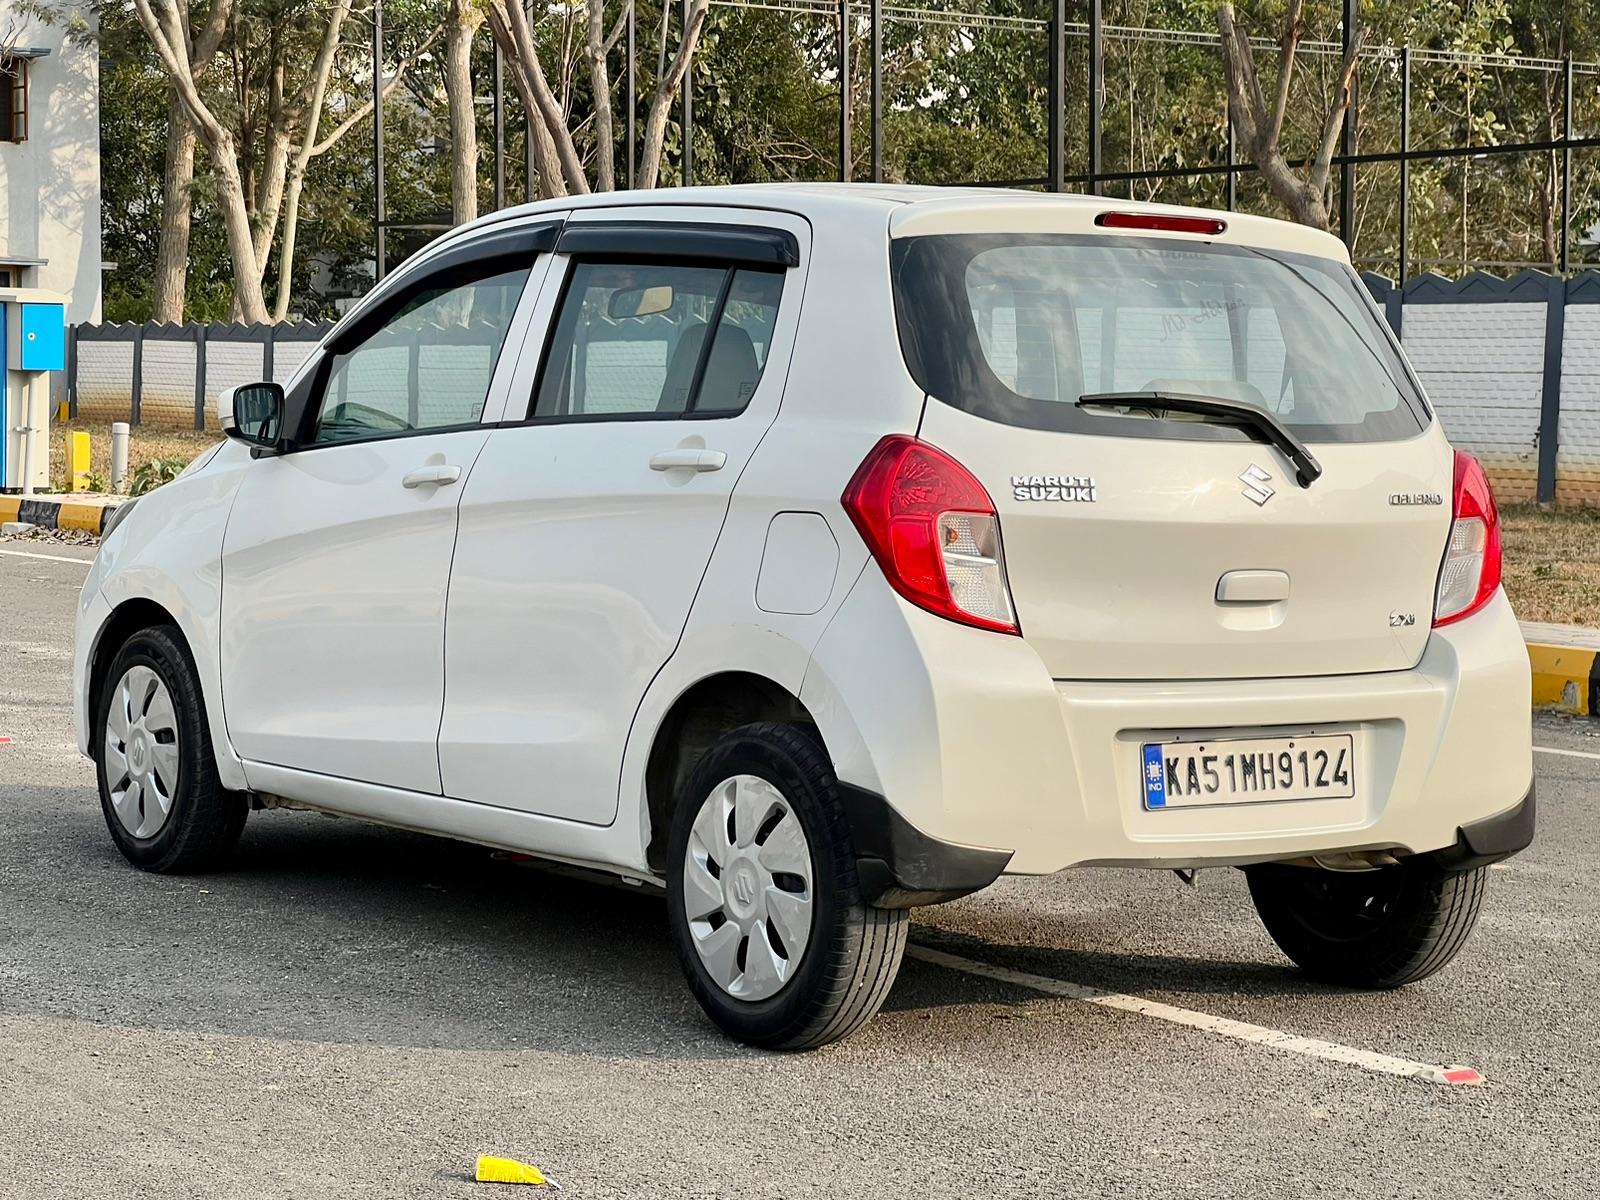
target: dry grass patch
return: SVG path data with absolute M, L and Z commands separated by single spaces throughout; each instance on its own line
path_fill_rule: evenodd
M 1600 627 L 1600 508 L 1541 508 L 1531 505 L 1509 505 L 1502 510 L 1504 534 L 1504 584 L 1519 618 L 1526 621 L 1551 622 Z
M 129 477 L 150 460 L 171 458 L 186 463 L 220 440 L 222 435 L 211 431 L 179 431 L 138 426 L 131 429 L 129 449 Z M 91 473 L 98 477 L 97 482 L 109 491 L 111 472 L 111 435 L 109 425 L 80 421 L 52 425 L 50 432 L 51 478 L 53 487 L 63 491 L 67 488 L 66 448 L 72 432 L 88 432 L 91 437 Z

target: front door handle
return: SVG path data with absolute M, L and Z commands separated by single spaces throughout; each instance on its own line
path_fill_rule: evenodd
M 649 461 L 650 469 L 657 471 L 666 471 L 676 469 L 686 469 L 698 472 L 710 472 L 722 469 L 727 461 L 727 453 L 714 450 L 690 448 L 677 448 L 657 453 Z
M 421 467 L 406 474 L 402 480 L 403 487 L 412 489 L 426 485 L 447 486 L 458 482 L 461 476 L 461 469 L 458 465 L 448 464 L 441 464 Z

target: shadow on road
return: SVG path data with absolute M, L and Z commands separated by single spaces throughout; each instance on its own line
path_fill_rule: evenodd
M 477 847 L 313 814 L 253 813 L 232 869 L 208 876 L 160 877 L 135 871 L 114 851 L 90 789 L 0 786 L 11 823 L 0 849 L 0 1012 L 50 1014 L 139 1027 L 231 1035 L 472 1050 L 538 1049 L 580 1055 L 715 1059 L 754 1053 L 725 1040 L 703 1017 L 682 983 L 659 894 L 560 876 Z M 1169 990 L 1263 994 L 1311 990 L 1287 970 L 1252 964 L 1098 953 L 1081 949 L 1016 945 L 996 925 L 992 938 L 953 934 L 922 922 L 912 937 L 965 956 L 1118 991 L 1160 986 Z M 906 1013 L 973 1004 L 1023 1005 L 1039 1001 L 1035 993 L 909 961 L 886 1009 Z

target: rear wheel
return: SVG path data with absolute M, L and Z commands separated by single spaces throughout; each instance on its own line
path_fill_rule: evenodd
M 1451 873 L 1422 858 L 1371 871 L 1345 872 L 1272 864 L 1246 868 L 1250 892 L 1266 929 L 1283 952 L 1313 978 L 1338 985 L 1367 989 L 1396 988 L 1432 974 L 1450 962 L 1464 945 L 1477 920 L 1484 893 L 1486 868 Z
M 730 1036 L 760 1047 L 792 1050 L 814 1048 L 845 1037 L 869 1021 L 887 996 L 904 954 L 907 911 L 879 909 L 861 901 L 854 850 L 831 765 L 816 737 L 798 726 L 761 722 L 731 731 L 706 752 L 681 794 L 672 833 L 668 875 L 670 920 L 674 940 L 691 989 L 709 1016 Z
M 243 828 L 249 807 L 245 795 L 225 790 L 218 779 L 199 682 L 187 650 L 175 628 L 161 626 L 135 632 L 116 653 L 98 704 L 97 772 L 102 809 L 113 840 L 129 862 L 148 870 L 172 874 L 214 868 L 231 851 Z

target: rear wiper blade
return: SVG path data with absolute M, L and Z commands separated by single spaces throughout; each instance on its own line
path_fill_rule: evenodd
M 1186 412 L 1249 426 L 1282 452 L 1297 467 L 1297 481 L 1302 488 L 1308 488 L 1322 473 L 1323 469 L 1304 443 L 1270 411 L 1243 401 L 1206 395 L 1156 390 L 1083 394 L 1076 401 L 1078 407 L 1123 407 Z

